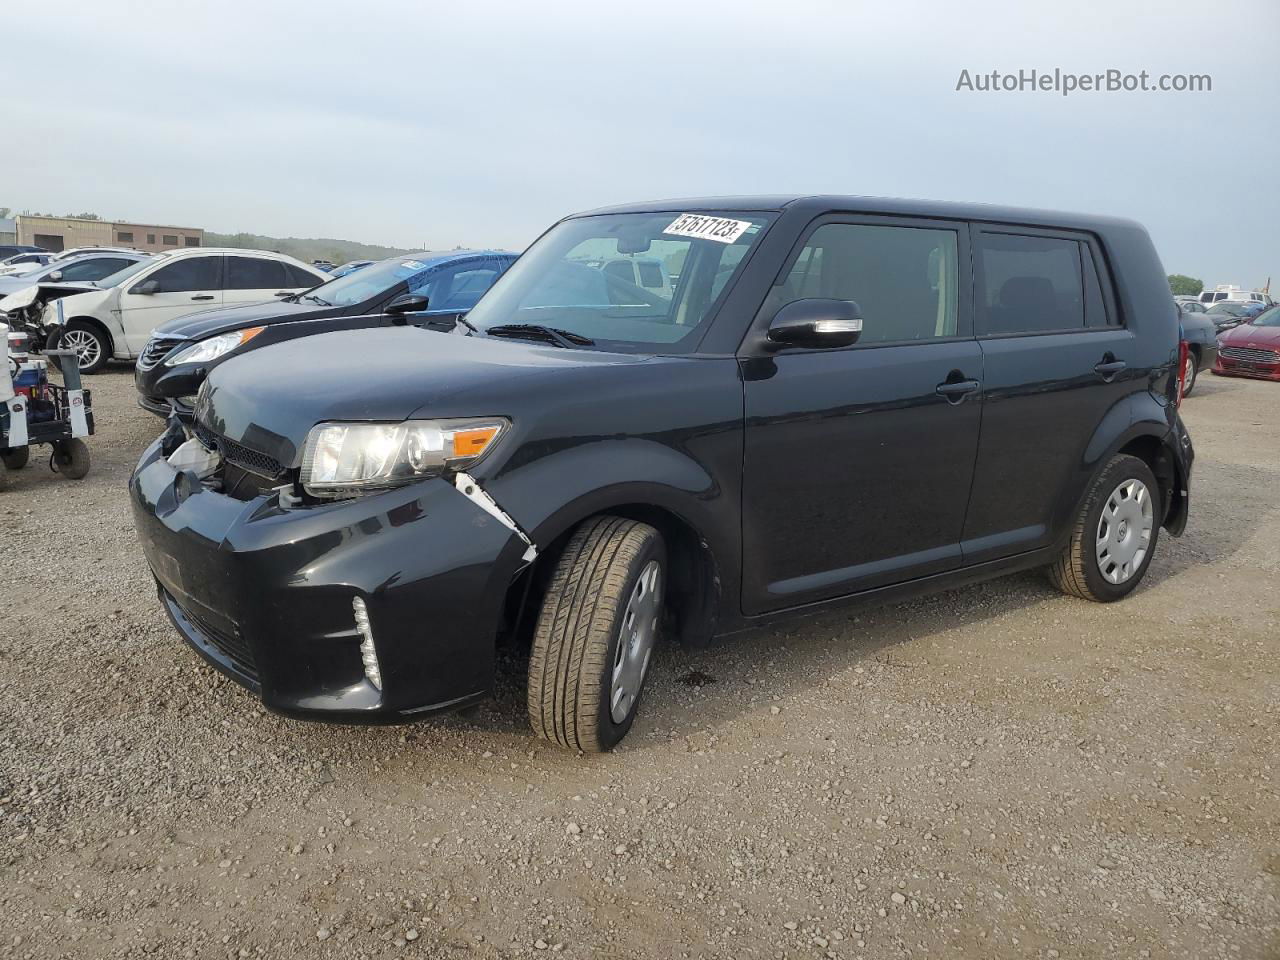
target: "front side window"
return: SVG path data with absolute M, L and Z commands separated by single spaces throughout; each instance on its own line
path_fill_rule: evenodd
M 146 280 L 155 280 L 159 285 L 158 293 L 171 293 L 193 291 L 205 291 L 219 289 L 219 256 L 201 256 L 175 260 L 157 270 L 148 276 Z
M 457 271 L 447 278 L 447 290 L 445 277 L 436 283 L 437 296 L 430 298 L 429 309 L 468 310 L 475 305 L 492 284 L 499 274 L 497 267 L 469 267 Z
M 227 279 L 226 288 L 233 290 L 278 290 L 292 286 L 289 282 L 282 262 L 270 259 L 239 256 L 227 256 Z
M 317 280 L 312 281 L 313 288 L 308 294 L 330 305 L 344 307 L 356 305 L 388 292 L 401 283 L 406 283 L 408 291 L 416 293 L 421 292 L 430 297 L 429 286 L 436 274 L 429 261 L 422 261 L 409 257 L 396 257 L 374 263 L 364 268 L 324 282 Z
M 513 325 L 541 325 L 589 339 L 599 348 L 638 351 L 686 352 L 696 348 L 719 295 L 772 218 L 760 213 L 713 214 L 668 212 L 612 214 L 575 218 L 561 222 L 524 253 L 469 313 L 468 321 L 482 331 Z M 673 286 L 649 287 L 638 281 L 636 263 L 656 263 L 680 280 Z
M 764 309 L 771 315 L 791 301 L 816 298 L 856 301 L 864 320 L 859 344 L 923 340 L 958 335 L 958 239 L 954 230 L 860 224 L 828 223 L 817 228 L 805 243 L 789 271 L 771 293 Z
M 1069 239 L 984 232 L 978 238 L 979 271 L 981 287 L 979 333 L 994 336 L 1080 329 L 1086 327 L 1080 243 Z
M 94 259 L 77 262 L 62 268 L 62 280 L 67 281 L 98 281 L 118 271 L 131 262 L 124 258 L 94 258 Z

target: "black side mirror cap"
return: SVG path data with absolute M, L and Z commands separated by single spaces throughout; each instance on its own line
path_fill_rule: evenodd
M 818 348 L 832 348 L 852 345 L 859 339 L 863 326 L 863 320 L 859 306 L 855 301 L 812 298 L 794 301 L 783 306 L 774 317 L 767 332 L 768 343 L 775 349 L 787 346 Z
M 387 306 L 384 312 L 388 314 L 394 314 L 415 313 L 427 310 L 429 306 L 429 299 L 426 295 L 406 293 L 395 297 Z
M 160 286 L 157 280 L 152 279 L 144 281 L 134 286 L 129 292 L 133 294 L 149 296 L 160 292 Z

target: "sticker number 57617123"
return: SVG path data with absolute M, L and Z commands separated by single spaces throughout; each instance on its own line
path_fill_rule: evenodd
M 662 232 L 666 234 L 711 240 L 731 245 L 752 225 L 750 221 L 746 221 L 687 213 L 679 216 Z

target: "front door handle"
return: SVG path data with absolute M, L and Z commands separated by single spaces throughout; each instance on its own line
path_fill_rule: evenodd
M 1109 382 L 1121 371 L 1126 368 L 1127 364 L 1125 361 L 1115 359 L 1113 355 L 1107 354 L 1102 361 L 1095 365 L 1094 370 L 1104 381 Z
M 210 301 L 215 299 L 214 295 L 195 295 L 191 297 L 191 300 L 196 301 Z
M 936 393 L 946 399 L 949 403 L 958 404 L 967 396 L 980 390 L 981 384 L 978 380 L 963 379 L 965 380 L 947 381 L 936 385 Z

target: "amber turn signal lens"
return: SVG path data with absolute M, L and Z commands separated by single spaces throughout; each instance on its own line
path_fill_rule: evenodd
M 495 437 L 499 431 L 499 426 L 487 426 L 486 427 L 456 431 L 453 436 L 453 445 L 454 455 L 460 457 L 467 457 L 479 455 Z

